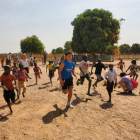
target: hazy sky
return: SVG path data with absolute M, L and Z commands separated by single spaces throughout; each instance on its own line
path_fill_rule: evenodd
M 53 48 L 63 47 L 65 42 L 71 40 L 73 32 L 73 26 L 71 26 L 71 23 L 78 14 L 83 13 L 87 9 L 101 8 L 109 11 L 113 13 L 113 17 L 117 19 L 123 18 L 126 19 L 121 26 L 120 35 L 121 39 L 118 44 L 119 45 L 127 42 L 130 46 L 134 43 L 140 43 L 140 7 L 139 9 L 140 4 L 140 0 L 82 0 L 0 0 L 0 53 L 6 53 L 10 52 L 15 53 L 20 52 L 20 41 L 28 36 L 36 35 L 42 42 L 45 46 L 48 53 L 50 53 Z

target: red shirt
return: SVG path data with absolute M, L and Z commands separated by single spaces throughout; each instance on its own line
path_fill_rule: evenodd
M 119 66 L 122 67 L 124 67 L 122 66 L 126 63 L 122 62 L 119 62 Z
M 5 75 L 3 74 L 0 79 L 0 81 L 4 84 L 7 89 L 8 87 L 8 90 L 10 90 L 14 89 L 14 87 L 12 83 L 13 79 L 15 81 L 16 80 L 13 74 Z
M 20 71 L 17 71 L 18 77 L 18 81 L 25 81 L 25 78 L 26 70 L 21 70 L 23 71 L 18 70 Z
M 4 62 L 4 58 L 0 61 L 3 62 Z
M 38 73 L 39 75 L 39 71 L 40 67 L 36 67 L 38 68 L 34 67 L 33 69 L 37 75 Z

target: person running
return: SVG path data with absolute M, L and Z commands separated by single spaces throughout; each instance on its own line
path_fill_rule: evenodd
M 44 63 L 46 66 L 47 56 L 46 50 L 43 54 L 44 58 Z
M 19 60 L 18 55 L 16 55 L 15 60 L 17 67 L 19 64 Z
M 49 71 L 49 76 L 51 85 L 53 85 L 52 80 L 53 76 L 54 78 L 54 74 L 55 66 L 51 63 L 54 61 L 49 60 L 49 63 L 46 68 L 46 74 L 47 72 L 47 67 Z
M 123 66 L 125 69 L 125 64 L 121 58 L 120 61 L 118 64 L 118 68 L 120 68 L 123 73 Z
M 113 86 L 115 88 L 117 84 L 117 73 L 115 69 L 113 69 L 113 64 L 109 64 L 109 71 L 108 69 L 105 73 L 105 76 L 104 76 L 107 81 L 107 89 L 109 97 L 108 103 L 109 102 L 111 102 L 111 94 L 113 91 Z M 115 85 L 114 83 L 115 80 Z
M 105 64 L 101 63 L 101 59 L 98 59 L 98 63 L 92 66 L 91 71 L 91 75 L 92 73 L 93 67 L 96 67 L 95 74 L 97 76 L 97 80 L 95 82 L 92 86 L 95 88 L 95 85 L 97 88 L 97 83 L 104 80 L 104 79 L 101 75 L 102 69 L 103 67 L 105 71 L 106 68 L 109 68 L 103 65 Z
M 4 57 L 2 57 L 1 62 L 2 69 L 4 66 Z
M 12 83 L 12 81 L 15 81 L 15 86 L 16 84 L 16 80 L 14 76 L 15 75 L 10 74 L 10 67 L 11 66 L 7 65 L 5 66 L 4 67 L 4 72 L 1 77 L 0 79 L 2 88 L 3 88 L 3 91 L 4 95 L 3 93 L 4 98 L 7 103 L 8 106 L 10 110 L 10 113 L 13 113 L 13 111 L 11 107 L 10 100 L 11 100 L 13 104 L 15 101 L 15 96 L 14 87 Z
M 66 52 L 65 55 L 65 60 L 63 61 L 62 62 L 59 68 L 59 75 L 60 83 L 62 87 L 62 92 L 65 94 L 69 93 L 68 94 L 68 99 L 67 106 L 71 108 L 73 107 L 70 102 L 72 97 L 73 83 L 73 79 L 72 74 L 77 78 L 75 74 L 75 64 L 71 61 L 72 59 L 72 53 L 70 52 Z
M 40 78 L 40 72 L 42 74 L 41 70 L 39 66 L 38 67 L 36 62 L 35 64 L 35 67 L 33 69 L 35 73 L 36 83 L 37 85 L 37 76 L 40 80 L 41 76 Z
M 12 68 L 11 67 L 12 74 L 16 77 L 17 72 L 18 70 L 18 66 L 17 68 L 16 62 L 14 62 Z
M 54 64 L 56 68 L 58 64 L 58 62 L 59 60 L 55 57 L 57 56 L 54 56 L 55 60 L 54 58 Z
M 9 53 L 6 58 L 6 65 L 10 65 L 11 68 L 11 53 Z
M 86 79 L 87 79 L 89 83 L 88 84 L 88 90 L 87 95 L 92 96 L 90 93 L 91 83 L 92 81 L 90 77 L 88 69 L 89 65 L 88 57 L 86 56 L 85 55 L 83 59 L 85 60 L 82 60 L 80 64 L 79 63 L 80 75 L 80 81 L 78 79 L 77 84 L 78 86 L 80 82 L 81 86 L 82 84 L 83 86 L 83 83 L 86 77 Z
M 23 69 L 25 69 L 28 74 L 29 72 L 30 63 L 29 60 L 26 59 L 26 54 L 23 54 L 23 59 L 19 62 L 23 64 Z
M 138 73 L 137 73 L 137 70 L 138 68 L 137 69 L 136 60 L 134 59 L 131 62 L 133 64 L 129 66 L 127 70 L 126 70 L 126 73 L 130 69 L 130 77 L 132 77 L 133 76 L 133 79 L 135 78 L 135 82 L 137 79 L 138 78 Z M 136 78 L 135 78 L 136 77 Z
M 64 58 L 64 54 L 61 58 L 61 63 L 63 61 L 65 57 Z
M 33 57 L 31 55 L 29 59 L 30 62 L 30 66 L 33 66 Z

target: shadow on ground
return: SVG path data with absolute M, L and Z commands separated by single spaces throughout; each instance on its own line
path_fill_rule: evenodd
M 109 102 L 105 103 L 103 103 L 103 104 L 99 106 L 103 109 L 105 109 L 112 108 L 113 106 L 113 104 Z

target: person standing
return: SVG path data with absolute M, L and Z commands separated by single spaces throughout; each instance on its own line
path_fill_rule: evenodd
M 16 55 L 15 60 L 16 65 L 18 66 L 19 64 L 19 60 L 18 55 Z
M 47 56 L 46 50 L 43 54 L 44 58 L 44 63 L 46 66 Z
M 57 56 L 54 56 L 55 60 L 54 58 L 54 64 L 56 68 L 58 64 L 58 62 L 59 60 L 55 57 Z
M 11 53 L 9 53 L 6 58 L 6 63 L 8 66 L 9 64 L 11 68 Z

